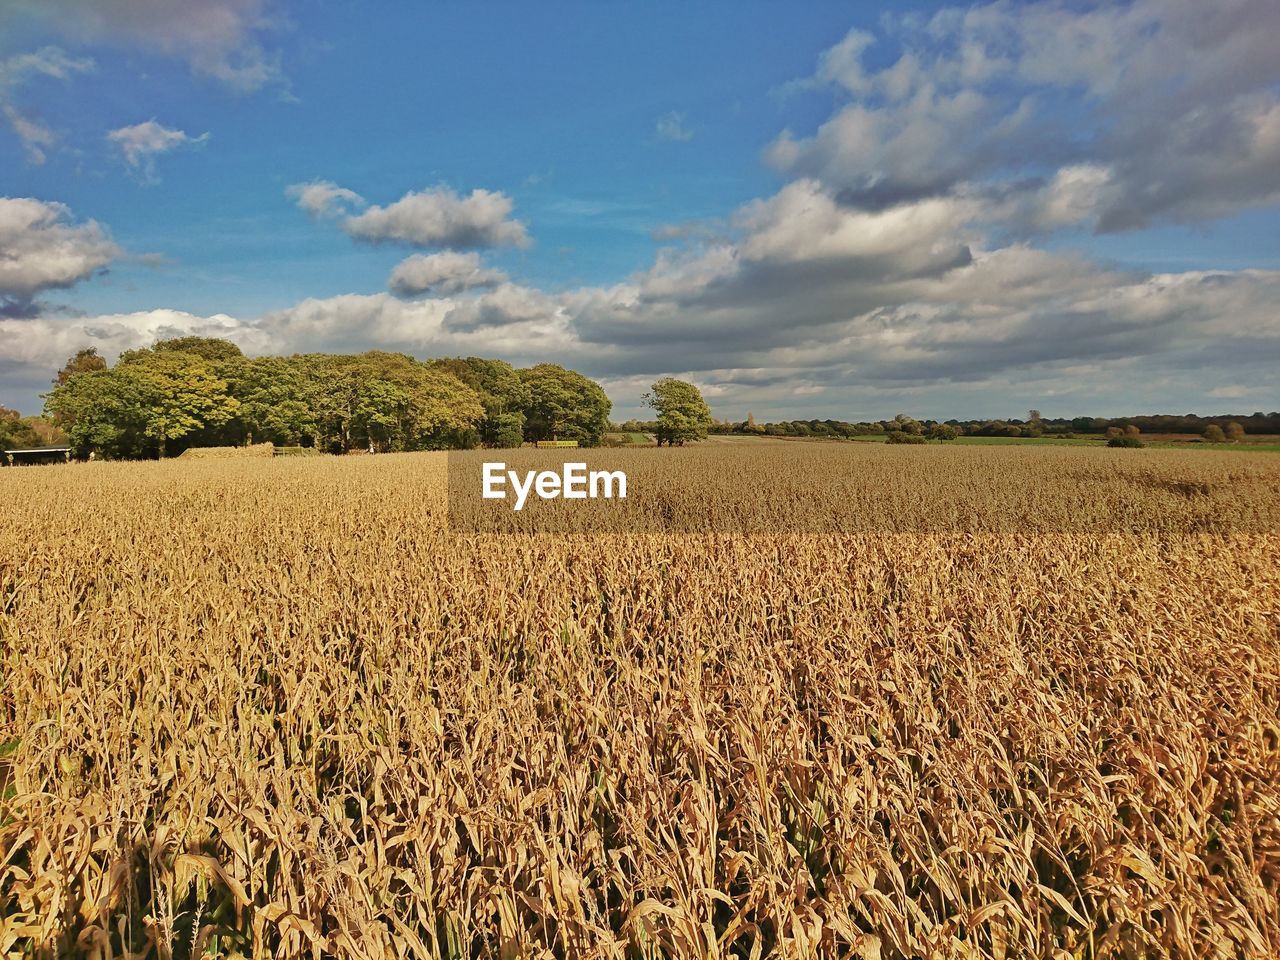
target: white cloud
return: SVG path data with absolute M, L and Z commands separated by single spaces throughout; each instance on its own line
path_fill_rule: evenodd
M 5 103 L 0 106 L 22 144 L 28 161 L 35 165 L 43 165 L 47 158 L 47 150 L 56 144 L 57 138 L 53 131 L 39 121 L 23 116 L 9 104 Z
M 156 340 L 185 335 L 220 337 L 235 341 L 249 352 L 267 352 L 271 346 L 270 338 L 257 326 L 224 314 L 201 316 L 167 308 L 129 313 L 85 317 L 41 317 L 29 320 L 0 320 L 0 356 L 13 363 L 33 366 L 45 371 L 55 371 L 68 356 L 87 345 L 95 345 L 104 356 L 112 360 L 123 351 L 148 346 Z
M 659 140 L 682 142 L 692 140 L 694 136 L 693 131 L 687 127 L 685 114 L 677 111 L 671 111 L 659 117 L 656 122 L 655 129 L 655 134 Z
M 514 203 L 502 192 L 476 189 L 463 198 L 448 188 L 442 186 L 433 189 L 408 193 L 399 200 L 386 206 L 372 206 L 360 214 L 348 217 L 343 223 L 343 229 L 355 238 L 371 242 L 398 242 L 424 247 L 453 247 L 468 248 L 510 245 L 527 246 L 529 242 L 525 226 L 520 221 L 508 219 Z
M 0 10 L 0 29 L 7 21 L 29 20 L 76 43 L 114 42 L 147 49 L 186 61 L 195 73 L 213 78 L 236 92 L 245 93 L 284 83 L 279 54 L 263 48 L 262 38 L 274 25 L 265 0 L 8 0 Z
M 149 182 L 156 180 L 154 158 L 182 146 L 203 144 L 211 136 L 207 133 L 192 137 L 180 129 L 164 127 L 154 119 L 113 130 L 106 135 L 106 139 L 117 146 L 121 151 L 125 164 Z
M 38 118 L 22 113 L 11 101 L 21 87 L 31 79 L 41 77 L 66 81 L 73 75 L 91 71 L 95 67 L 93 59 L 72 57 L 58 47 L 44 47 L 33 52 L 18 54 L 0 60 L 0 108 L 23 146 L 25 155 L 30 163 L 41 166 L 47 159 L 47 151 L 56 144 L 58 136 Z
M 49 203 L 30 198 L 4 198 L 0 199 L 0 301 L 28 302 L 44 290 L 70 286 L 88 277 L 121 255 L 122 251 L 112 240 L 107 230 L 92 220 L 76 224 L 68 207 L 59 203 Z
M 885 39 L 856 30 L 820 58 L 814 75 L 787 89 L 830 87 L 848 101 L 807 137 L 786 130 L 765 150 L 768 161 L 790 175 L 816 178 L 848 203 L 874 207 L 994 185 L 1012 187 L 1049 169 L 1042 197 L 1032 200 L 1020 227 L 1045 231 L 1080 225 L 1104 231 L 1130 230 L 1161 222 L 1192 223 L 1212 220 L 1249 207 L 1280 202 L 1280 58 L 1275 57 L 1274 38 L 1280 27 L 1280 7 L 1269 0 L 1231 0 L 1211 6 L 1195 0 L 1137 0 L 1133 3 L 1075 9 L 1052 2 L 943 10 L 927 20 L 914 16 L 890 17 Z M 881 70 L 867 65 L 872 48 L 891 64 Z
M 394 268 L 387 283 L 393 292 L 406 296 L 430 292 L 438 294 L 453 294 L 469 289 L 493 286 L 506 280 L 506 275 L 500 270 L 484 267 L 477 252 L 444 251 L 428 255 L 416 254 L 405 259 Z
M 313 217 L 318 218 L 330 217 L 347 214 L 352 208 L 363 207 L 367 202 L 357 193 L 327 180 L 316 180 L 309 182 L 290 185 L 286 190 L 286 196 L 296 201 L 299 207 Z

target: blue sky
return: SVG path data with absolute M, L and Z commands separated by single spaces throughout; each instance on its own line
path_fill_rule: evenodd
M 464 353 L 564 362 L 601 378 L 623 417 L 655 375 L 682 374 L 702 385 L 718 415 L 880 417 L 905 409 L 919 416 L 1013 416 L 1034 405 L 1051 414 L 1275 409 L 1280 255 L 1280 71 L 1264 40 L 1280 29 L 1275 5 L 1241 0 L 1208 17 L 1188 0 L 1069 9 L 1042 5 L 841 4 L 465 5 L 314 3 L 15 0 L 0 15 L 0 205 L 0 248 L 13 264 L 0 278 L 0 402 L 32 412 L 62 357 L 89 343 L 108 355 L 174 332 L 226 334 L 250 351 L 401 349 L 418 356 Z M 319 183 L 350 194 L 305 208 L 300 189 Z

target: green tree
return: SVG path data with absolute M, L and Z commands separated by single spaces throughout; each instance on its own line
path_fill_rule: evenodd
M 519 447 L 523 441 L 525 410 L 531 402 L 530 390 L 516 369 L 506 362 L 475 357 L 447 358 L 430 361 L 431 368 L 450 373 L 477 393 L 484 408 L 484 416 L 477 426 L 480 442 L 486 447 Z
M 373 351 L 357 356 L 315 356 L 300 358 L 310 381 L 319 437 L 324 445 L 342 451 L 368 445 L 380 450 L 438 449 L 474 445 L 475 427 L 484 417 L 484 408 L 477 393 L 452 374 L 402 354 Z
M 1143 448 L 1145 445 L 1138 435 L 1134 434 L 1125 433 L 1112 437 L 1107 442 L 1108 447 L 1119 448 Z
M 669 377 L 665 377 L 655 382 L 650 391 L 642 396 L 642 401 L 657 412 L 657 425 L 656 434 L 659 446 L 665 441 L 669 446 L 705 439 L 712 421 L 710 410 L 695 384 Z
M 99 369 L 71 377 L 48 394 L 45 403 L 46 413 L 66 431 L 73 454 L 84 457 L 93 451 L 111 457 L 137 457 L 143 454 L 145 428 L 143 389 L 139 380 L 126 371 Z
M 117 365 L 113 373 L 131 378 L 136 384 L 140 398 L 144 435 L 155 441 L 159 457 L 165 458 L 168 441 L 180 438 L 207 426 L 218 426 L 230 420 L 236 413 L 240 402 L 227 394 L 227 383 L 215 375 L 208 361 L 196 354 L 162 350 L 141 354 Z
M 917 420 L 903 413 L 898 413 L 892 421 L 885 425 L 886 431 L 896 431 L 911 435 L 922 435 L 924 432 L 924 428 Z
M 40 437 L 27 418 L 23 418 L 20 412 L 0 405 L 0 450 L 35 447 L 40 444 Z
M 70 358 L 58 372 L 54 381 L 55 386 L 61 385 L 73 376 L 83 373 L 106 369 L 107 365 L 105 360 L 99 356 L 95 347 L 89 347 L 78 351 Z
M 911 433 L 901 430 L 892 430 L 887 432 L 886 442 L 890 444 L 923 444 L 927 442 L 925 437 L 921 434 Z
M 156 341 L 150 349 L 155 352 L 178 352 L 194 354 L 210 362 L 224 361 L 243 357 L 243 353 L 237 345 L 226 339 L 195 336 L 185 336 Z
M 304 365 L 296 358 L 261 357 L 222 360 L 214 365 L 219 375 L 227 380 L 229 393 L 239 401 L 239 407 L 231 425 L 233 442 L 253 443 L 267 441 L 282 445 L 299 445 L 305 438 L 309 443 L 316 435 L 317 425 L 312 402 L 312 382 L 308 379 Z
M 929 428 L 927 435 L 929 439 L 935 439 L 941 441 L 948 441 L 956 439 L 959 434 L 958 428 L 954 425 L 942 423 L 943 424 L 936 424 Z
M 525 435 L 527 440 L 576 440 L 584 446 L 594 446 L 600 443 L 607 428 L 611 402 L 600 385 L 579 373 L 553 364 L 541 364 L 520 371 L 521 378 L 530 391 L 530 399 L 525 411 Z

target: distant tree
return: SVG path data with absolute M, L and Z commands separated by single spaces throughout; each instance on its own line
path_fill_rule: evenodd
M 1107 445 L 1114 448 L 1141 448 L 1146 445 L 1135 435 L 1122 434 L 1109 439 Z
M 222 361 L 243 357 L 243 353 L 237 345 L 226 339 L 195 336 L 185 336 L 156 341 L 151 349 L 156 352 L 181 352 L 194 354 L 208 361 Z
M 55 387 L 64 384 L 70 377 L 83 373 L 106 369 L 107 365 L 105 360 L 99 354 L 94 346 L 77 351 L 58 372 L 54 381 Z
M 657 412 L 657 429 L 656 434 L 659 446 L 665 441 L 669 446 L 705 439 L 711 422 L 710 410 L 699 390 L 694 384 L 666 376 L 652 384 L 650 391 L 642 396 L 642 402 Z
M 35 447 L 40 444 L 40 436 L 29 421 L 16 410 L 0 406 L 0 450 Z
M 1124 435 L 1120 427 L 1114 426 L 1110 426 L 1106 428 L 1105 435 L 1108 440 L 1116 439 Z
M 1136 425 L 1130 424 L 1126 424 L 1123 430 L 1123 435 L 1125 438 L 1138 439 L 1141 431 Z
M 1241 424 L 1237 422 L 1229 422 L 1224 429 L 1224 434 L 1227 441 L 1232 442 L 1239 442 L 1245 437 L 1245 431 Z
M 520 445 L 525 437 L 573 439 L 590 446 L 602 441 L 611 404 L 600 385 L 575 372 L 548 363 L 521 372 L 500 361 L 471 357 L 423 363 L 405 354 L 371 351 L 357 356 L 320 354 L 249 358 L 234 344 L 214 338 L 180 337 L 123 353 L 112 369 L 90 348 L 69 359 L 45 403 L 53 424 L 39 418 L 0 417 L 1 437 L 21 436 L 53 436 L 61 427 L 78 454 L 95 450 L 112 457 L 168 456 L 179 445 L 213 445 L 267 440 L 284 445 L 309 445 L 340 452 L 367 447 L 382 450 L 408 450 Z
M 923 435 L 910 433 L 900 430 L 892 430 L 887 433 L 886 442 L 890 444 L 922 444 L 927 442 Z
M 1035 423 L 1039 422 L 1042 418 L 1041 413 L 1038 409 L 1033 408 L 1029 410 L 1028 417 L 1028 422 Z
M 886 430 L 891 431 L 897 431 L 908 434 L 915 435 L 919 435 L 923 434 L 924 430 L 923 426 L 915 419 L 903 413 L 898 413 L 895 418 L 886 425 Z
M 371 351 L 355 356 L 310 355 L 299 359 L 309 383 L 308 392 L 317 424 L 319 444 L 338 453 L 370 446 L 380 450 L 411 450 L 474 446 L 478 440 L 474 429 L 485 413 L 477 393 L 450 373 L 419 362 L 405 354 Z
M 581 374 L 556 365 L 543 363 L 520 371 L 521 379 L 529 390 L 529 401 L 525 411 L 525 437 L 529 440 L 576 440 L 584 446 L 599 446 L 607 428 L 611 402 L 600 385 Z
M 1204 428 L 1202 436 L 1206 441 L 1214 443 L 1220 443 L 1225 442 L 1226 437 L 1222 428 L 1218 424 L 1211 423 Z
M 936 424 L 929 428 L 927 435 L 929 439 L 935 439 L 941 441 L 948 441 L 956 439 L 959 434 L 959 430 L 955 425 L 945 424 Z

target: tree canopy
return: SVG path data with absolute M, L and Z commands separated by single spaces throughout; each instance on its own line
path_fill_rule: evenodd
M 520 378 L 530 393 L 525 411 L 525 438 L 531 440 L 575 440 L 587 446 L 599 445 L 608 426 L 611 402 L 600 385 L 576 372 L 554 364 L 545 363 L 520 371 Z
M 54 382 L 56 386 L 64 383 L 71 377 L 77 374 L 105 369 L 107 365 L 105 359 L 98 355 L 96 347 L 89 347 L 76 352 L 58 372 Z
M 304 354 L 285 357 L 247 357 L 232 343 L 211 338 L 185 337 L 159 341 L 150 348 L 125 352 L 111 368 L 93 351 L 80 351 L 66 363 L 46 399 L 46 412 L 81 457 L 94 450 L 107 457 L 130 458 L 172 455 L 187 446 L 237 445 L 257 442 L 309 446 L 333 452 L 367 449 L 383 451 L 517 446 L 527 440 L 559 438 L 594 446 L 603 438 L 611 405 L 601 386 L 580 374 L 548 363 L 521 371 L 502 361 L 473 357 L 419 361 L 407 354 L 372 351 L 356 355 Z
M 656 433 L 658 444 L 678 445 L 687 442 L 705 439 L 712 422 L 710 410 L 699 390 L 694 384 L 670 377 L 657 380 L 642 398 L 645 403 L 657 412 Z

